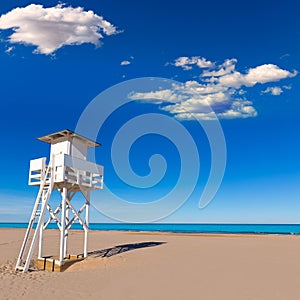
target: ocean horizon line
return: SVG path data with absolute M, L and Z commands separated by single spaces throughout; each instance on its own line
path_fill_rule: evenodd
M 273 224 L 235 223 L 90 223 L 89 226 L 90 230 L 110 231 L 155 232 L 187 233 L 201 233 L 236 234 L 277 234 L 300 235 L 300 224 L 279 224 L 271 223 Z M 0 222 L 0 228 L 27 228 L 28 223 L 24 222 Z M 75 223 L 71 229 L 78 230 L 82 230 L 81 224 Z M 57 225 L 54 223 L 50 223 L 47 229 L 58 229 Z

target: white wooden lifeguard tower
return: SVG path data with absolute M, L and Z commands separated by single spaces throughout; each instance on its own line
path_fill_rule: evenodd
M 51 144 L 50 155 L 50 159 L 48 165 L 46 163 L 46 157 L 30 160 L 29 185 L 35 186 L 39 186 L 39 190 L 16 265 L 16 270 L 28 271 L 29 265 L 37 242 L 39 239 L 38 256 L 38 260 L 44 260 L 44 267 L 46 264 L 46 258 L 43 258 L 43 234 L 50 222 L 55 222 L 60 230 L 60 241 L 59 258 L 51 261 L 53 264 L 52 271 L 56 265 L 59 271 L 66 261 L 71 259 L 67 255 L 68 232 L 72 225 L 77 221 L 80 223 L 84 231 L 84 241 L 83 258 L 87 257 L 88 249 L 89 212 L 90 204 L 90 194 L 91 190 L 103 189 L 103 166 L 87 161 L 87 152 L 89 148 L 99 146 L 100 144 L 71 131 L 67 129 L 38 138 L 38 140 Z M 81 192 L 85 200 L 83 206 L 78 210 L 72 205 L 71 201 L 77 192 Z M 61 195 L 61 201 L 58 207 L 52 208 L 50 200 L 51 193 L 57 189 Z M 81 216 L 85 210 L 85 219 Z M 33 225 L 36 224 L 35 231 Z

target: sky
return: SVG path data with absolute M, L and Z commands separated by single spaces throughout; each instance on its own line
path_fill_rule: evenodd
M 0 93 L 2 142 L 1 147 L 0 222 L 28 222 L 38 189 L 27 185 L 29 160 L 49 155 L 49 145 L 35 139 L 40 136 L 68 128 L 95 139 L 103 144 L 89 157 L 105 167 L 105 190 L 92 192 L 91 222 L 117 222 L 214 223 L 300 223 L 300 138 L 299 104 L 300 86 L 300 4 L 297 0 L 275 1 L 263 0 L 241 1 L 138 1 L 134 0 L 90 1 L 22 1 L 2 1 L 0 5 Z

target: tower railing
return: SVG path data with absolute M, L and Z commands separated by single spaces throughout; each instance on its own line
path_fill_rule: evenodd
M 56 154 L 55 157 L 55 164 L 52 170 L 55 183 L 64 182 L 75 184 L 91 189 L 96 190 L 103 188 L 103 166 L 95 164 L 91 162 L 65 154 Z M 45 175 L 45 171 L 47 167 L 46 160 L 46 156 L 41 158 L 35 159 L 30 161 L 29 181 L 29 185 L 35 186 L 39 186 L 43 180 Z M 47 174 L 47 176 L 52 176 L 52 174 Z M 46 177 L 46 182 L 48 179 Z

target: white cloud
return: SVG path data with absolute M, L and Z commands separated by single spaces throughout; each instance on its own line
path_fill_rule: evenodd
M 252 86 L 256 84 L 257 83 L 262 83 L 260 84 L 271 82 L 275 82 L 286 78 L 293 77 L 297 75 L 297 70 L 292 73 L 286 70 L 282 69 L 280 69 L 277 65 L 271 64 L 265 64 L 255 68 L 251 68 L 245 76 L 246 86 Z
M 265 65 L 258 66 L 254 68 L 250 68 L 246 74 L 242 74 L 239 72 L 235 71 L 229 74 L 224 75 L 219 78 L 219 84 L 229 87 L 235 88 L 239 88 L 242 86 L 251 87 L 258 83 L 262 84 L 272 82 L 276 82 L 282 79 L 289 78 L 293 77 L 297 75 L 297 71 L 291 72 L 280 68 L 276 65 L 272 64 L 263 64 Z
M 213 64 L 204 58 L 200 58 L 202 62 L 209 62 L 209 66 L 210 70 L 203 70 L 199 77 L 200 81 L 193 80 L 187 81 L 182 84 L 173 84 L 172 88 L 142 93 L 133 93 L 128 96 L 132 99 L 150 102 L 160 105 L 160 109 L 169 112 L 179 119 L 184 120 L 194 119 L 196 117 L 205 120 L 210 120 L 218 118 L 227 119 L 256 117 L 257 112 L 252 102 L 243 97 L 247 91 L 241 87 L 249 88 L 259 83 L 261 84 L 273 82 L 293 77 L 297 75 L 297 71 L 291 72 L 280 68 L 273 64 L 266 64 L 251 68 L 244 73 L 236 71 L 236 67 L 237 59 L 228 59 L 219 65 Z M 180 57 L 175 60 L 175 66 L 181 67 L 185 70 L 190 69 L 192 65 L 196 65 L 200 57 Z M 274 87 L 268 88 L 263 92 L 278 95 L 283 92 L 281 87 Z M 288 85 L 282 87 L 286 89 L 292 88 Z
M 179 95 L 179 94 L 175 92 L 175 87 L 174 85 L 174 90 L 172 89 L 168 89 L 143 93 L 134 92 L 129 95 L 129 99 L 130 98 L 134 100 L 138 100 L 146 102 L 150 102 L 158 104 L 160 104 L 164 102 L 172 102 L 174 103 L 183 101 L 187 99 L 188 98 L 183 95 Z
M 199 95 L 204 94 L 214 94 L 214 93 L 227 91 L 227 88 L 219 85 L 211 84 L 202 84 L 194 80 L 192 81 L 186 81 L 182 86 L 178 86 L 176 90 L 180 90 L 184 93 L 194 94 Z
M 263 94 L 268 93 L 272 95 L 277 96 L 283 93 L 285 88 L 285 90 L 290 90 L 291 88 L 291 86 L 289 85 L 285 85 L 281 87 L 277 86 L 271 87 L 269 87 L 262 91 L 261 93 Z
M 126 60 L 121 61 L 120 65 L 123 66 L 130 65 L 134 59 L 134 56 L 130 56 L 130 58 Z
M 264 93 L 269 93 L 275 96 L 277 96 L 283 93 L 283 91 L 281 87 L 275 86 L 277 87 L 269 87 L 263 91 L 261 92 Z
M 210 71 L 204 71 L 201 76 L 204 77 L 216 77 L 223 76 L 227 74 L 232 73 L 235 69 L 235 64 L 237 63 L 237 59 L 226 59 L 225 62 L 218 67 L 218 70 Z
M 162 110 L 167 111 L 179 119 L 184 120 L 194 119 L 195 116 L 204 120 L 211 120 L 216 118 L 216 117 L 225 119 L 234 118 L 242 118 L 253 117 L 257 115 L 256 109 L 252 106 L 252 102 L 244 99 L 233 99 L 229 90 L 225 88 L 215 85 L 201 85 L 200 83 L 193 81 L 189 81 L 181 85 L 174 84 L 172 88 L 144 93 L 134 93 L 128 96 L 132 99 L 150 102 L 156 104 L 160 104 Z
M 70 7 L 65 7 L 61 4 L 54 7 L 45 8 L 41 5 L 31 4 L 23 8 L 18 7 L 5 14 L 0 16 L 0 30 L 12 29 L 13 33 L 9 36 L 9 43 L 15 43 L 33 45 L 37 47 L 34 52 L 47 55 L 51 54 L 60 48 L 66 45 L 79 45 L 85 43 L 90 43 L 99 46 L 104 34 L 109 35 L 118 33 L 115 26 L 90 10 L 86 11 L 81 7 L 74 8 Z
M 192 65 L 196 65 L 200 68 L 210 68 L 214 67 L 214 63 L 203 58 L 198 56 L 195 56 L 190 58 L 188 57 L 180 57 L 175 60 L 174 65 L 178 67 L 182 67 L 184 70 L 188 70 L 192 69 Z
M 132 63 L 130 61 L 126 60 L 123 61 L 119 64 L 122 66 L 129 65 Z
M 225 60 L 222 64 L 218 65 L 198 56 L 193 57 L 180 57 L 176 59 L 174 65 L 178 67 L 182 67 L 184 70 L 188 70 L 192 68 L 192 65 L 198 64 L 201 65 L 201 68 L 209 68 L 212 70 L 204 70 L 201 75 L 202 79 L 204 77 L 203 81 L 208 82 L 219 82 L 219 84 L 223 86 L 235 88 L 239 88 L 242 86 L 251 87 L 258 83 L 263 84 L 265 83 L 278 81 L 285 78 L 293 77 L 297 75 L 297 71 L 291 72 L 280 68 L 276 65 L 272 64 L 266 64 L 258 66 L 254 68 L 250 68 L 245 74 L 243 74 L 235 70 L 237 61 L 238 60 L 234 58 Z

